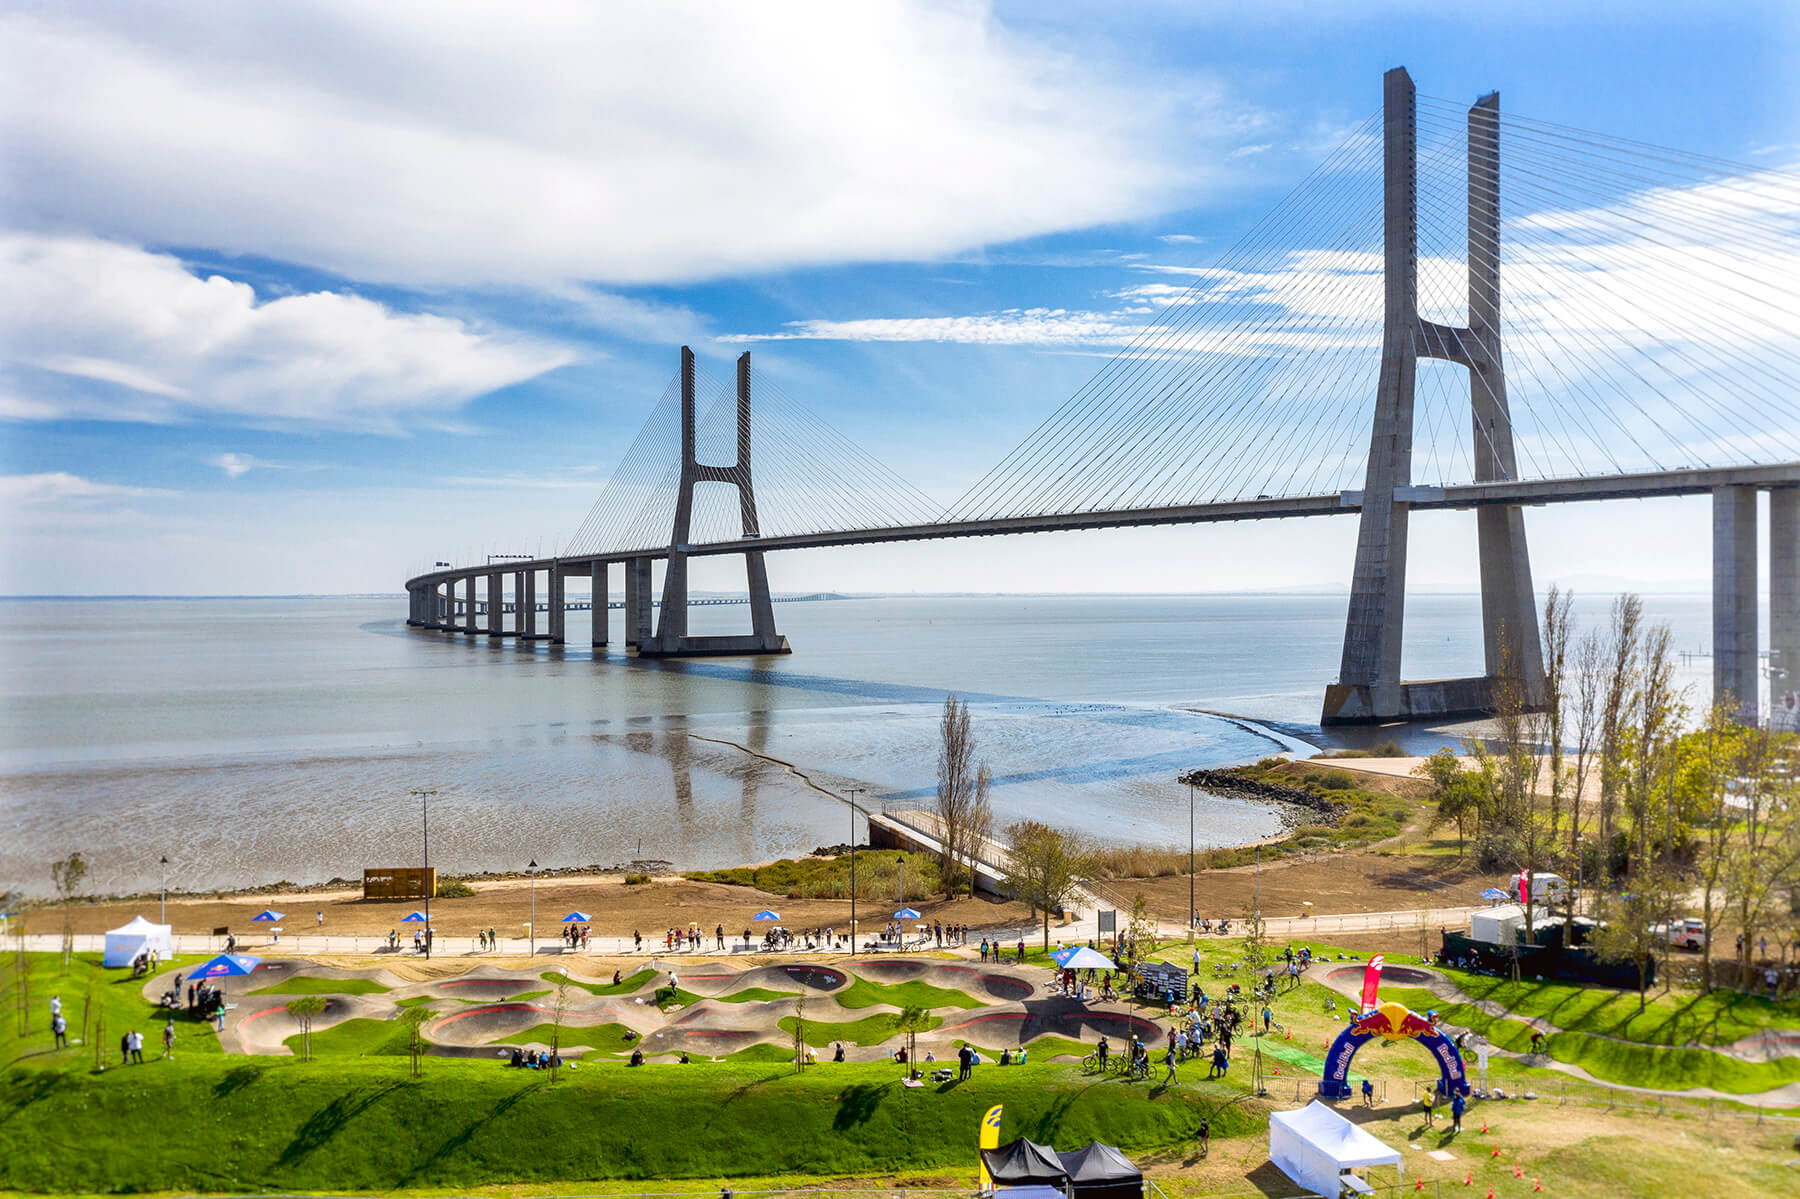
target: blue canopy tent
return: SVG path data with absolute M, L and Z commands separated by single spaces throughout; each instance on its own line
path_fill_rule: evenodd
M 1508 900 L 1510 897 L 1506 892 L 1496 888 L 1490 887 L 1483 890 L 1479 893 L 1479 897 L 1485 899 L 1495 902 Z
M 917 920 L 921 918 L 921 913 L 910 907 L 904 907 L 894 913 L 894 918 L 901 920 Z
M 775 922 L 781 919 L 779 913 L 769 909 L 765 909 L 756 913 L 753 917 L 753 921 L 764 922 Z
M 415 910 L 402 918 L 401 922 L 408 923 L 425 923 L 427 919 L 423 913 Z
M 246 976 L 252 973 L 261 962 L 261 958 L 249 955 L 221 954 L 211 959 L 192 970 L 188 976 L 190 980 L 214 979 L 237 976 Z
M 265 909 L 251 918 L 253 922 L 277 923 L 284 918 L 284 914 L 269 909 Z
M 1058 951 L 1050 956 L 1064 969 L 1086 969 L 1117 970 L 1117 965 L 1113 961 L 1097 951 L 1084 946 L 1072 946 Z
M 589 914 L 578 911 L 573 911 L 563 917 L 561 922 L 566 923 L 586 923 L 591 922 L 591 918 Z

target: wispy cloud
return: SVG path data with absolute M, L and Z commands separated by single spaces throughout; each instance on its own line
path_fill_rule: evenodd
M 1227 157 L 1233 159 L 1239 159 L 1263 154 L 1272 148 L 1272 143 L 1260 143 L 1239 146 L 1228 153 Z
M 21 507 L 47 506 L 67 501 L 91 501 L 152 496 L 167 496 L 175 493 L 160 489 L 103 483 L 65 472 L 43 473 L 0 476 L 0 504 Z
M 172 0 L 156 10 L 68 3 L 0 15 L 10 68 L 0 80 L 0 149 L 9 164 L 9 209 L 28 227 L 87 230 L 121 240 L 255 253 L 360 279 L 423 285 L 658 284 L 825 263 L 943 257 L 988 244 L 1147 216 L 1208 188 L 1226 147 L 1259 121 L 1208 76 L 1163 71 L 1026 32 L 982 3 L 919 5 L 883 0 L 726 7 L 689 0 L 648 6 L 494 5 L 396 0 L 384 3 L 238 7 L 227 21 L 200 0 Z
M 260 301 L 252 287 L 219 276 L 194 276 L 174 257 L 92 238 L 0 234 L 0 355 L 9 361 L 11 403 L 0 402 L 0 413 L 18 421 L 77 416 L 115 420 L 168 422 L 205 415 L 267 427 L 322 427 L 384 431 L 440 420 L 476 396 L 540 375 L 576 359 L 573 350 L 544 340 L 427 313 L 404 313 L 351 293 L 324 291 Z

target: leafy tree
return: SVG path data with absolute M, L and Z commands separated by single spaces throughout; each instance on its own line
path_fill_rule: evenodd
M 1433 785 L 1434 810 L 1427 827 L 1427 833 L 1434 833 L 1445 824 L 1453 823 L 1457 829 L 1459 857 L 1464 854 L 1467 835 L 1471 828 L 1479 829 L 1483 813 L 1487 809 L 1492 785 L 1492 772 L 1485 769 L 1467 770 L 1461 758 L 1448 748 L 1443 748 L 1423 760 L 1413 771 L 1414 775 L 1425 779 Z
M 63 964 L 66 969 L 73 953 L 73 918 L 72 903 L 88 873 L 88 864 L 78 850 L 72 852 L 65 858 L 52 862 L 51 869 L 53 882 L 64 917 L 62 942 Z
M 939 877 L 947 897 L 965 884 L 973 891 L 973 862 L 978 859 L 993 825 L 989 795 L 992 774 L 986 764 L 974 762 L 975 743 L 968 707 L 953 694 L 946 696 L 941 722 L 941 743 L 937 769 L 936 812 L 942 850 L 939 860 Z
M 1030 907 L 1034 915 L 1042 911 L 1044 946 L 1048 949 L 1051 912 L 1062 909 L 1077 892 L 1080 879 L 1088 873 L 1088 852 L 1081 838 L 1072 831 L 1055 828 L 1037 821 L 1025 820 L 1010 825 L 1008 832 L 1010 843 L 1003 884 Z
M 428 1044 L 423 1031 L 424 1026 L 435 1015 L 428 1005 L 405 1009 L 399 1017 L 408 1040 L 412 1077 L 417 1078 L 422 1076 L 422 1060 Z
M 286 1004 L 285 1009 L 300 1025 L 303 1041 L 303 1061 L 310 1061 L 310 1031 L 315 1018 L 327 1009 L 328 1001 L 324 996 L 311 995 L 295 998 Z
M 805 1015 L 806 1001 L 805 992 L 797 993 L 793 1001 L 794 1011 L 793 1044 L 794 1048 L 794 1061 L 797 1074 L 802 1073 L 805 1065 L 808 1046 L 805 1039 L 806 1029 Z
M 552 1006 L 552 1036 L 550 1081 L 553 1085 L 557 1080 L 560 1067 L 560 1035 L 565 1023 L 568 1007 L 568 995 L 569 981 L 566 976 L 559 976 L 555 988 L 555 999 Z
M 916 1035 L 930 1025 L 930 1014 L 928 1009 L 921 1005 L 905 1005 L 895 1019 L 895 1029 L 907 1036 L 907 1059 L 909 1075 L 916 1073 L 917 1054 L 916 1047 Z

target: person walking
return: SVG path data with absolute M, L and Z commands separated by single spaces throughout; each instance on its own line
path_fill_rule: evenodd
M 1361 1088 L 1364 1105 L 1364 1107 L 1373 1107 L 1374 1089 L 1372 1082 L 1369 1078 L 1365 1077 L 1362 1081 Z
M 1191 972 L 1193 976 L 1198 976 L 1200 972 L 1201 959 L 1197 945 L 1193 950 L 1192 959 L 1192 968 Z
M 1210 1123 L 1208 1118 L 1203 1116 L 1200 1120 L 1197 1137 L 1198 1156 L 1204 1159 L 1209 1155 L 1210 1129 Z
M 61 1049 L 70 1046 L 66 1035 L 67 1023 L 65 1018 L 62 1014 L 58 1013 L 52 1016 L 51 1025 L 51 1030 L 53 1034 L 55 1048 Z
M 173 1059 L 173 1046 L 176 1036 L 172 1018 L 166 1022 L 162 1031 L 163 1059 Z
M 1164 1058 L 1165 1072 L 1161 1085 L 1165 1086 L 1178 1081 L 1176 1071 L 1178 1060 L 1175 1044 L 1171 1041 L 1165 1050 Z
M 316 927 L 321 933 L 325 918 L 322 909 L 316 912 Z
M 1462 1129 L 1462 1119 L 1467 1104 L 1462 1094 L 1458 1093 L 1453 1096 L 1451 1103 L 1451 1111 L 1453 1123 L 1453 1132 L 1460 1133 Z

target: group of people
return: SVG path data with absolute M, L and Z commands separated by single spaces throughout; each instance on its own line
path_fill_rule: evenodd
M 563 1063 L 558 1051 L 522 1050 L 516 1047 L 511 1050 L 507 1065 L 510 1068 L 549 1069 L 560 1067 Z
M 478 930 L 478 946 L 483 950 L 491 951 L 497 949 L 497 932 L 492 926 L 484 930 Z
M 142 1032 L 137 1030 L 127 1030 L 120 1037 L 121 1066 L 143 1063 L 144 1036 Z M 176 1037 L 173 1020 L 171 1019 L 165 1022 L 162 1032 L 163 1059 L 173 1059 L 173 1047 Z M 60 1011 L 52 1020 L 61 1019 Z
M 571 951 L 578 951 L 585 950 L 588 946 L 591 926 L 585 923 L 571 923 L 563 925 L 561 933 L 562 939 L 566 948 Z
M 1008 948 L 1002 945 L 998 939 L 990 940 L 984 937 L 980 944 L 980 954 L 983 961 L 1001 962 Z M 1022 963 L 1025 957 L 1025 941 L 1021 938 L 1013 949 L 1014 961 Z

